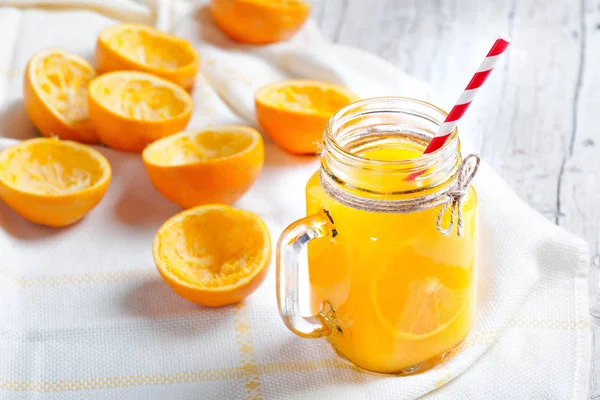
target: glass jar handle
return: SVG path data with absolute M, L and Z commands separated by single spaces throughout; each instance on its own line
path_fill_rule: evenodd
M 323 317 L 319 314 L 308 317 L 301 316 L 300 308 L 298 255 L 309 241 L 329 235 L 331 231 L 330 226 L 331 222 L 323 210 L 317 213 L 299 220 L 289 225 L 280 236 L 277 247 L 276 272 L 277 284 L 276 288 L 279 313 L 286 326 L 294 333 L 305 338 L 318 338 L 324 336 L 328 336 L 331 332 Z

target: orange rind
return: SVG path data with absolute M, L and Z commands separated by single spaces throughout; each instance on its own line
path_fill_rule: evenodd
M 145 166 L 153 186 L 168 199 L 184 208 L 188 208 L 202 204 L 217 203 L 231 204 L 238 200 L 254 183 L 261 171 L 264 161 L 264 145 L 260 133 L 252 128 L 244 126 L 219 126 L 198 131 L 180 133 L 155 142 L 144 150 L 143 157 Z
M 258 90 L 255 95 L 256 115 L 261 127 L 274 142 L 286 151 L 297 154 L 315 154 L 327 124 L 332 115 L 340 109 L 357 100 L 358 96 L 341 86 L 313 80 L 288 80 L 268 85 Z
M 105 157 L 91 147 L 74 142 L 47 138 L 24 140 L 16 145 L 8 148 L 0 153 L 0 197 L 15 211 L 29 221 L 39 224 L 55 227 L 63 227 L 79 221 L 98 204 L 106 192 L 111 179 L 111 167 Z
M 193 106 L 191 97 L 183 88 L 167 80 L 143 72 L 119 71 L 102 75 L 92 81 L 89 87 L 89 116 L 102 143 L 116 149 L 132 152 L 141 152 L 146 146 L 154 141 L 181 131 L 185 128 L 191 116 Z
M 189 42 L 180 38 L 160 31 L 148 25 L 129 23 L 123 23 L 105 28 L 99 35 L 96 48 L 96 67 L 99 73 L 104 73 L 125 70 L 132 70 L 150 73 L 179 85 L 189 91 L 193 86 L 200 62 L 198 54 Z
M 240 302 L 257 289 L 266 277 L 271 255 L 271 245 L 269 231 L 260 217 L 247 211 L 236 209 L 226 205 L 204 205 L 181 212 L 170 219 L 158 230 L 153 243 L 153 255 L 158 271 L 167 284 L 180 296 L 192 302 L 206 306 L 216 307 Z

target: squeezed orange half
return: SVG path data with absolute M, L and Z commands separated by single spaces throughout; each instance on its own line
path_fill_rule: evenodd
M 217 203 L 232 204 L 245 194 L 258 177 L 264 162 L 264 145 L 260 133 L 251 127 L 231 125 L 213 127 L 198 131 L 184 132 L 159 140 L 146 148 L 142 155 L 146 170 L 154 187 L 168 199 L 184 208 L 188 208 L 202 204 Z
M 179 85 L 189 91 L 193 86 L 199 66 L 199 57 L 190 43 L 183 39 L 160 31 L 148 25 L 129 23 L 123 23 L 108 27 L 102 31 L 98 38 L 95 57 L 98 71 L 102 73 L 123 70 L 132 70 L 150 73 L 163 78 Z
M 37 138 L 23 141 L 5 150 L 0 153 L 0 196 L 12 209 L 31 222 L 54 227 L 63 227 L 74 223 L 82 218 L 97 205 L 107 191 L 112 175 L 110 165 L 104 156 L 89 146 L 69 141 L 47 138 Z
M 271 243 L 268 229 L 262 219 L 253 213 L 223 205 L 216 204 L 196 207 L 182 212 L 171 218 L 160 228 L 155 237 L 153 247 L 153 256 L 159 272 L 168 285 L 180 296 L 190 301 L 206 306 L 216 307 L 239 302 L 252 293 L 265 279 L 271 255 Z
M 24 79 L 24 101 L 28 115 L 36 128 L 44 136 L 77 141 L 87 143 L 97 143 L 98 139 L 88 116 L 88 104 L 87 99 L 89 82 L 96 76 L 96 72 L 86 60 L 74 54 L 59 49 L 47 49 L 38 52 L 32 57 L 27 66 Z
M 315 154 L 328 121 L 338 110 L 359 99 L 357 95 L 341 86 L 320 81 L 297 79 L 292 79 L 270 84 L 259 89 L 255 95 L 255 102 L 257 118 L 262 128 L 277 145 L 289 152 L 297 154 Z
M 309 15 L 311 7 L 310 3 L 302 0 L 210 0 L 210 10 L 217 25 L 225 34 L 235 41 L 252 44 L 267 44 L 289 39 L 302 27 Z
M 193 106 L 191 97 L 183 88 L 169 81 L 147 73 L 126 71 L 118 71 L 102 75 L 92 81 L 89 87 L 89 116 L 102 143 L 116 149 L 132 152 L 141 152 L 146 146 L 154 141 L 178 132 L 184 129 L 190 119 Z

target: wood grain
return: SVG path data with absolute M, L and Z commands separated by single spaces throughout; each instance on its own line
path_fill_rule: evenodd
M 473 138 L 483 156 L 530 205 L 557 224 L 587 240 L 591 248 L 590 300 L 592 320 L 593 345 L 590 395 L 592 399 L 600 399 L 600 129 L 597 121 L 600 102 L 600 2 L 596 0 L 546 0 L 542 8 L 538 0 L 455 0 L 451 1 L 427 0 L 314 0 L 313 16 L 321 29 L 330 40 L 364 49 L 381 56 L 406 72 L 431 83 L 440 97 L 440 104 L 447 109 L 452 105 L 497 34 L 503 30 L 513 36 L 514 42 L 501 67 L 496 69 L 461 123 L 461 129 Z

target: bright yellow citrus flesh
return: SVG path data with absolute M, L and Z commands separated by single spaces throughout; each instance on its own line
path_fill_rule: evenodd
M 154 238 L 153 253 L 155 262 L 161 275 L 176 293 L 190 301 L 207 306 L 221 306 L 241 301 L 255 290 L 265 278 L 271 255 L 271 244 L 268 230 L 261 218 L 247 211 L 235 209 L 225 205 L 205 205 L 185 211 L 169 219 L 159 230 Z
M 402 338 L 418 340 L 442 331 L 459 315 L 465 304 L 465 297 L 469 295 L 469 290 L 465 289 L 453 290 L 447 287 L 436 277 L 430 277 L 409 283 L 405 299 L 396 296 L 396 300 L 385 303 L 388 299 L 383 299 L 381 294 L 386 292 L 379 289 L 376 281 L 372 292 L 375 311 L 383 326 L 389 331 Z M 400 307 L 394 307 L 394 303 L 403 305 Z M 384 281 L 379 284 L 385 286 Z
M 155 142 L 144 150 L 143 159 L 153 186 L 168 199 L 184 208 L 188 208 L 202 204 L 219 203 L 231 204 L 238 200 L 252 185 L 260 174 L 264 161 L 264 145 L 260 133 L 253 128 L 242 126 L 220 126 L 198 131 L 180 133 Z
M 318 143 L 321 139 L 329 118 L 340 109 L 357 100 L 358 96 L 344 88 L 340 86 L 318 81 L 304 80 L 288 80 L 265 86 L 256 92 L 255 99 L 257 118 L 264 131 L 283 149 L 295 154 L 313 154 L 317 151 Z
M 125 23 L 106 28 L 99 36 L 96 51 L 96 60 L 98 70 L 103 73 L 121 70 L 135 70 L 150 73 L 168 80 L 181 86 L 186 90 L 190 90 L 194 83 L 196 73 L 199 67 L 199 57 L 189 42 L 175 36 L 167 34 L 149 26 L 140 24 Z
M 61 139 L 72 140 L 89 143 L 94 143 L 98 141 L 88 117 L 88 85 L 96 75 L 95 71 L 87 61 L 80 57 L 61 50 L 48 49 L 36 53 L 31 59 L 26 69 L 24 81 L 24 98 L 27 111 L 33 123 L 42 135 L 49 137 L 55 136 Z
M 124 117 L 142 121 L 158 121 L 170 118 L 184 112 L 189 106 L 189 102 L 184 98 L 180 96 L 169 87 L 158 84 L 154 81 L 149 80 L 144 77 L 137 77 L 133 76 L 124 78 L 120 76 L 113 76 L 112 79 L 103 79 L 103 89 L 98 90 L 98 99 L 101 104 L 116 114 Z
M 107 190 L 111 177 L 111 169 L 107 160 L 98 152 L 90 147 L 73 142 L 42 138 L 27 140 L 7 149 L 0 154 L 0 196 L 8 205 L 25 218 L 34 223 L 58 227 L 69 225 L 79 220 L 99 202 Z
M 89 90 L 89 108 L 90 118 L 96 127 L 98 135 L 103 143 L 111 147 L 125 151 L 140 152 L 150 143 L 158 139 L 178 132 L 185 128 L 191 116 L 192 100 L 188 93 L 180 87 L 168 81 L 146 73 L 122 71 L 105 74 L 92 81 Z

